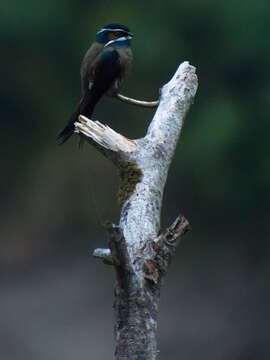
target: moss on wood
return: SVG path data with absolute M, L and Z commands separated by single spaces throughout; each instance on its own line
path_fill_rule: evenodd
M 119 167 L 119 171 L 120 181 L 118 195 L 118 203 L 121 208 L 123 204 L 129 197 L 133 192 L 135 188 L 137 183 L 140 182 L 143 174 L 141 169 L 137 168 L 135 163 L 131 162 L 122 162 Z

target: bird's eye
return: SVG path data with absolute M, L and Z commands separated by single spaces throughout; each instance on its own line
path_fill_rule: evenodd
M 120 37 L 121 36 L 121 32 L 117 31 L 118 32 L 114 32 L 114 33 L 116 37 Z
M 108 40 L 113 40 L 117 39 L 117 36 L 115 32 L 110 32 L 108 35 Z

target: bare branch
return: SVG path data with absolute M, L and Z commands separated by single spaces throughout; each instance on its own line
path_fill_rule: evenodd
M 177 246 L 182 236 L 187 232 L 191 230 L 191 229 L 190 225 L 188 221 L 184 216 L 181 215 L 180 214 L 169 228 L 167 228 L 165 232 L 158 236 L 158 238 L 154 240 L 155 245 L 155 249 L 158 250 L 165 244 L 168 246 L 175 247 Z
M 93 255 L 96 258 L 100 259 L 105 263 L 109 265 L 115 265 L 110 249 L 98 248 L 94 250 Z
M 92 121 L 80 116 L 79 122 L 75 124 L 77 132 L 89 138 L 102 153 L 113 161 L 120 169 L 121 182 L 119 193 L 121 208 L 120 220 L 119 225 L 112 225 L 108 227 L 110 252 L 108 249 L 96 250 L 100 258 L 104 259 L 108 257 L 115 266 L 117 278 L 114 307 L 116 320 L 115 327 L 116 349 L 115 355 L 118 360 L 128 359 L 133 360 L 138 359 L 155 360 L 157 355 L 157 344 L 156 339 L 158 304 L 162 277 L 166 272 L 177 244 L 177 239 L 185 233 L 189 227 L 187 220 L 183 217 L 179 216 L 175 221 L 162 235 L 158 236 L 160 228 L 160 220 L 163 192 L 167 177 L 169 167 L 172 160 L 186 115 L 194 99 L 198 84 L 194 67 L 185 62 L 180 65 L 172 79 L 161 88 L 161 95 L 158 108 L 151 122 L 145 137 L 137 140 L 129 140 L 101 123 Z
M 139 106 L 144 107 L 154 108 L 158 106 L 159 102 L 159 100 L 148 102 L 149 101 L 144 101 L 138 100 L 128 97 L 125 96 L 121 94 L 116 94 L 116 98 L 123 102 L 124 102 L 135 105 Z

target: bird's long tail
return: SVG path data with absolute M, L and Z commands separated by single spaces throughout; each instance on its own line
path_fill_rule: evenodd
M 58 134 L 58 139 L 61 145 L 68 140 L 72 135 L 74 131 L 74 124 L 78 119 L 79 115 L 84 115 L 89 118 L 91 118 L 95 107 L 99 100 L 110 87 L 113 80 L 114 80 L 112 77 L 111 81 L 101 81 L 93 84 L 93 85 L 85 94 L 81 101 L 76 110 L 72 115 L 68 123 L 64 129 Z
M 74 123 L 79 120 L 78 119 L 79 115 L 85 115 L 86 117 L 91 118 L 94 110 L 95 106 L 100 99 L 103 94 L 103 92 L 96 91 L 94 92 L 89 90 L 84 96 L 81 100 L 79 104 L 76 109 L 71 116 L 67 124 L 64 128 L 58 135 L 57 139 L 58 139 L 60 145 L 66 142 L 72 135 L 74 131 Z
M 66 142 L 72 135 L 74 131 L 74 124 L 77 120 L 78 122 L 78 117 L 80 114 L 80 103 L 77 108 L 73 113 L 70 118 L 67 124 L 62 131 L 58 134 L 57 139 L 58 140 L 60 145 Z

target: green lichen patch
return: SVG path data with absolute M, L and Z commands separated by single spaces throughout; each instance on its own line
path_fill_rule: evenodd
M 121 208 L 123 204 L 133 192 L 135 188 L 137 183 L 140 182 L 143 174 L 141 170 L 142 169 L 137 168 L 135 163 L 130 162 L 122 162 L 119 167 L 119 171 L 120 181 L 118 195 L 118 203 Z

